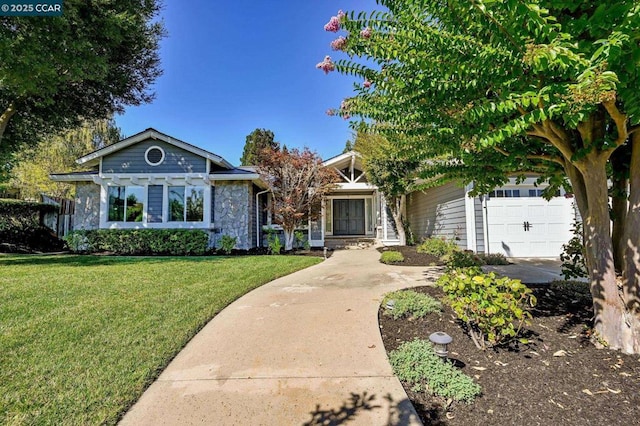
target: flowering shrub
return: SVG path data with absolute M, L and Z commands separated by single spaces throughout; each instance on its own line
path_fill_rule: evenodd
M 347 43 L 347 39 L 341 36 L 336 39 L 332 41 L 330 45 L 332 49 L 338 51 L 338 50 L 342 50 L 346 47 Z
M 326 55 L 328 56 L 325 56 L 324 60 L 316 65 L 316 68 L 321 69 L 327 74 L 330 72 L 335 70 L 335 65 L 332 60 L 330 56 Z
M 480 349 L 507 343 L 518 336 L 523 325 L 527 324 L 531 316 L 529 309 L 536 305 L 536 298 L 531 294 L 531 290 L 519 280 L 514 280 L 507 277 L 497 278 L 494 273 L 484 274 L 480 268 L 476 267 L 448 272 L 437 280 L 437 285 L 442 288 L 450 305 L 460 320 L 466 323 L 474 344 Z

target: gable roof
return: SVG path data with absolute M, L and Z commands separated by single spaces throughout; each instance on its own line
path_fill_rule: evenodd
M 127 147 L 146 140 L 151 139 L 159 140 L 175 146 L 195 154 L 208 159 L 216 164 L 228 169 L 234 169 L 233 165 L 223 158 L 215 154 L 178 139 L 172 137 L 153 128 L 149 128 L 139 133 L 124 139 L 116 143 L 94 151 L 76 160 L 77 163 L 89 166 L 97 165 L 102 157 L 111 154 Z

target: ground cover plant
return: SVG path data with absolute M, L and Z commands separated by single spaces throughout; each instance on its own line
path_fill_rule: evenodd
M 404 344 L 418 339 L 425 341 L 432 332 L 442 331 L 452 336 L 453 341 L 448 348 L 450 357 L 460 371 L 471 377 L 482 389 L 482 394 L 469 404 L 452 402 L 422 390 L 416 391 L 412 382 L 401 380 L 409 397 L 425 425 L 467 426 L 472 425 L 514 425 L 518 424 L 582 426 L 586 424 L 632 424 L 640 415 L 640 361 L 636 355 L 627 355 L 608 349 L 597 349 L 589 342 L 593 309 L 588 283 L 560 281 L 531 288 L 538 301 L 532 312 L 531 324 L 522 329 L 530 344 L 517 343 L 508 347 L 500 347 L 483 351 L 478 350 L 451 308 L 445 304 L 441 314 L 429 314 L 422 318 L 394 318 L 387 314 L 383 303 L 378 318 L 385 347 L 389 355 Z M 411 289 L 438 298 L 445 297 L 440 289 L 432 286 Z
M 114 424 L 196 332 L 223 308 L 245 293 L 273 279 L 319 262 L 320 258 L 303 256 L 199 257 L 195 258 L 87 256 L 26 256 L 8 255 L 0 257 L 0 332 L 0 424 Z
M 392 264 L 401 263 L 404 261 L 404 257 L 401 252 L 392 250 L 390 250 L 382 253 L 380 259 L 381 262 L 387 264 Z
M 440 312 L 442 308 L 441 303 L 432 297 L 425 294 L 416 292 L 412 290 L 401 290 L 387 294 L 383 300 L 382 305 L 387 306 L 389 302 L 392 302 L 392 308 L 386 309 L 385 314 L 391 315 L 394 319 L 403 318 L 421 318 L 430 313 Z

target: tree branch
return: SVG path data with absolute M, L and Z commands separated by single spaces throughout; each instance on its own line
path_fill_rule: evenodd
M 620 146 L 628 139 L 629 135 L 627 124 L 627 115 L 621 112 L 617 107 L 614 100 L 610 100 L 603 103 L 605 108 L 611 117 L 614 121 L 618 132 L 618 137 L 616 140 L 616 147 L 614 148 L 610 148 L 610 151 Z
M 0 117 L 0 143 L 10 120 L 14 116 L 17 111 L 13 102 L 11 102 L 5 110 Z

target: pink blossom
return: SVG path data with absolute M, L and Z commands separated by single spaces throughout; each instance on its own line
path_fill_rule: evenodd
M 340 109 L 342 110 L 346 110 L 347 109 L 347 105 L 346 100 L 342 100 L 344 101 L 341 101 Z
M 368 79 L 363 82 L 363 87 L 366 88 L 370 88 L 372 84 L 371 81 L 368 80 Z
M 330 20 L 324 27 L 325 31 L 336 32 L 340 30 L 340 20 L 337 16 L 332 16 Z
M 335 40 L 331 42 L 331 48 L 334 50 L 342 50 L 346 47 L 347 43 L 347 39 L 341 36 Z
M 324 60 L 316 65 L 316 68 L 321 69 L 327 74 L 330 72 L 335 70 L 335 65 L 332 60 L 330 56 L 325 56 Z
M 345 17 L 347 15 L 341 10 L 339 10 L 337 14 L 337 18 L 341 19 Z
M 333 109 L 327 109 L 326 114 L 329 116 L 334 116 L 336 115 L 336 111 Z
M 351 118 L 350 114 L 347 113 L 343 115 L 343 119 L 345 120 L 349 120 Z
M 366 39 L 369 39 L 371 36 L 372 32 L 370 28 L 369 27 L 366 27 L 360 32 L 360 36 Z

